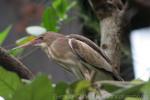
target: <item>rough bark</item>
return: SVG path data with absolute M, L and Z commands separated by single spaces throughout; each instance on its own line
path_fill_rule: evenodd
M 107 18 L 105 18 L 100 22 L 101 24 L 101 47 L 110 59 L 113 65 L 113 67 L 119 71 L 120 70 L 119 66 L 120 67 L 121 49 L 120 48 L 121 43 L 119 42 L 121 41 L 120 38 L 120 33 L 121 33 L 119 25 L 120 21 L 120 19 L 115 16 L 111 16 Z
M 103 49 L 106 54 L 110 59 L 112 63 L 112 67 L 117 70 L 118 70 L 118 73 L 120 69 L 121 57 L 121 47 L 123 47 L 121 43 L 121 36 L 124 32 L 124 28 L 125 28 L 127 24 L 125 23 L 129 23 L 130 20 L 133 15 L 132 16 L 128 18 L 129 17 L 125 14 L 129 12 L 131 12 L 128 9 L 128 1 L 126 0 L 126 2 L 124 5 L 123 2 L 120 0 L 89 0 L 89 2 L 95 13 L 99 19 L 100 20 L 101 44 L 100 44 L 102 49 Z M 133 11 L 132 13 L 134 14 Z
M 7 53 L 7 51 L 3 48 L 0 47 L 0 66 L 1 66 L 7 70 L 12 71 L 18 74 L 21 78 L 28 79 L 32 79 L 33 78 L 33 74 L 23 63 L 13 56 Z

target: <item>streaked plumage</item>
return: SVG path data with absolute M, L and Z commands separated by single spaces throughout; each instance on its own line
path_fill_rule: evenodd
M 98 71 L 104 71 L 110 73 L 116 77 L 117 79 L 122 80 L 118 73 L 115 69 L 112 69 L 111 61 L 109 59 L 95 43 L 88 39 L 80 35 L 73 34 L 65 36 L 61 34 L 52 32 L 48 32 L 43 35 L 32 41 L 30 44 L 35 45 L 40 45 L 47 54 L 50 59 L 52 59 L 62 66 L 63 66 L 64 69 L 70 72 L 73 72 L 78 79 L 89 79 L 93 76 L 90 74 L 94 71 L 98 73 L 100 72 Z

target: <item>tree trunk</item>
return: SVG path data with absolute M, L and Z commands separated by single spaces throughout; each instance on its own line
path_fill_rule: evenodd
M 107 55 L 109 58 L 114 68 L 118 70 L 119 72 L 120 68 L 119 69 L 120 65 L 121 51 L 120 47 L 121 43 L 120 40 L 121 42 L 120 38 L 120 34 L 122 34 L 120 28 L 120 22 L 121 22 L 120 18 L 119 18 L 115 16 L 111 16 L 106 18 L 105 18 L 100 21 L 101 39 L 101 47 Z
M 120 69 L 121 59 L 121 47 L 123 47 L 121 43 L 121 36 L 123 33 L 126 26 L 129 22 L 131 18 L 129 17 L 128 19 L 124 18 L 127 17 L 128 7 L 128 0 L 124 5 L 121 0 L 89 0 L 89 2 L 94 11 L 96 15 L 99 19 L 100 20 L 100 24 L 101 44 L 100 45 L 103 50 L 105 53 L 109 58 L 111 62 L 111 64 L 114 70 L 117 70 L 119 74 Z

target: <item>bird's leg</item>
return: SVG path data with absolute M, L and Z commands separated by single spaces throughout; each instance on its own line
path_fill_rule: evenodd
M 94 78 L 96 73 L 93 69 L 90 74 L 91 78 L 91 80 L 92 82 Z
M 92 81 L 95 75 L 95 71 L 93 70 L 90 72 L 87 68 L 83 73 L 86 80 L 88 80 Z
M 83 73 L 86 80 L 91 80 L 91 76 L 89 71 L 87 70 L 86 69 Z
M 96 74 L 95 70 L 89 69 L 90 67 L 89 68 L 90 65 L 86 63 L 82 62 L 82 65 L 79 65 L 82 67 L 79 67 L 83 75 L 86 80 L 90 80 L 91 82 L 94 81 L 95 74 Z

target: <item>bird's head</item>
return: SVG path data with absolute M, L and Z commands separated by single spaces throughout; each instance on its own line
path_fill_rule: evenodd
M 40 36 L 35 38 L 29 42 L 26 43 L 20 46 L 15 48 L 15 49 L 18 48 L 26 48 L 31 46 L 35 46 L 44 47 L 46 46 L 46 42 L 44 42 L 44 37 L 46 36 L 42 35 Z
M 51 32 L 47 32 L 45 33 L 40 36 L 39 36 L 31 41 L 19 47 L 24 48 L 31 46 L 39 46 L 43 48 L 45 48 L 49 46 L 50 44 L 51 46 L 51 43 L 59 37 L 63 36 L 62 35 L 57 33 Z

